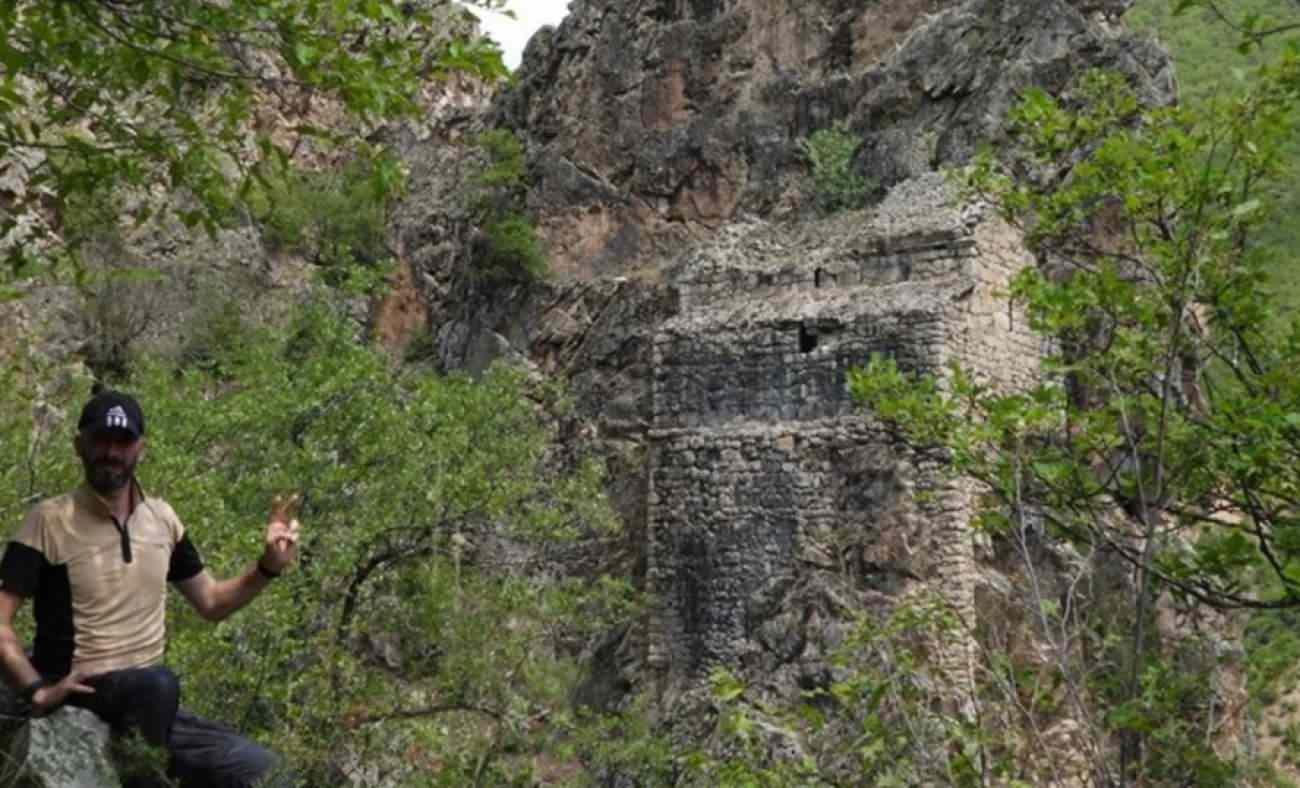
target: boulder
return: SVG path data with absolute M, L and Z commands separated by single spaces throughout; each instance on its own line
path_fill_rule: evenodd
M 9 788 L 119 788 L 122 784 L 111 759 L 110 729 L 91 712 L 74 708 L 62 708 L 47 717 L 28 720 L 20 714 L 15 714 L 14 704 L 9 702 L 0 718 L 0 750 L 3 754 L 3 761 L 0 765 L 0 785 Z

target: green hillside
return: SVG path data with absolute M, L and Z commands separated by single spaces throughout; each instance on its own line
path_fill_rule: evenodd
M 1247 70 L 1279 52 L 1285 40 L 1280 37 L 1267 41 L 1262 49 L 1246 54 L 1236 51 L 1241 38 L 1208 11 L 1194 8 L 1176 15 L 1171 0 L 1138 0 L 1125 19 L 1130 27 L 1151 32 L 1163 41 L 1175 58 L 1180 95 L 1183 100 L 1202 100 L 1238 87 Z M 1241 19 L 1257 13 L 1265 27 L 1270 19 L 1280 23 L 1291 17 L 1278 14 L 1279 8 L 1286 12 L 1285 0 L 1223 0 L 1220 5 L 1231 19 Z M 1289 16 L 1300 17 L 1300 6 Z
M 1180 100 L 1187 102 L 1211 101 L 1240 90 L 1249 78 L 1252 68 L 1279 55 L 1288 42 L 1300 41 L 1300 33 L 1267 39 L 1262 46 L 1248 53 L 1237 51 L 1242 37 L 1208 11 L 1196 8 L 1175 15 L 1172 0 L 1139 0 L 1124 19 L 1130 27 L 1151 32 L 1167 46 L 1175 61 Z M 1300 139 L 1299 135 L 1289 146 L 1290 172 L 1278 194 L 1277 219 L 1264 237 L 1270 252 L 1278 257 L 1275 268 L 1279 290 L 1294 308 L 1300 308 L 1300 222 L 1295 219 L 1300 213 Z M 1222 0 L 1219 4 L 1230 19 L 1240 20 L 1258 14 L 1260 29 L 1300 21 L 1300 5 L 1283 0 Z

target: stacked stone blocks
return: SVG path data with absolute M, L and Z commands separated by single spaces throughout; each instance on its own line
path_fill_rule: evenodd
M 936 588 L 959 618 L 974 623 L 975 549 L 969 522 L 975 506 L 969 485 L 918 463 L 917 455 L 852 401 L 846 374 L 879 353 L 916 372 L 941 372 L 954 360 L 988 383 L 1014 387 L 1034 380 L 1040 351 L 1036 339 L 1003 294 L 1013 273 L 1031 262 L 1013 230 L 954 204 L 945 186 L 932 180 L 903 190 L 870 215 L 835 220 L 842 237 L 811 260 L 799 239 L 784 239 L 780 228 L 754 223 L 724 234 L 714 248 L 684 261 L 674 274 L 683 311 L 661 326 L 654 343 L 653 421 L 648 504 L 649 584 L 659 606 L 650 634 L 650 662 L 671 677 L 693 682 L 716 666 L 765 670 L 823 655 L 828 645 L 772 631 L 768 616 L 788 608 L 781 597 L 812 572 L 841 572 L 853 560 L 858 586 L 875 584 L 897 598 L 909 588 Z M 974 642 L 961 636 L 936 648 L 936 661 L 958 693 L 969 684 Z

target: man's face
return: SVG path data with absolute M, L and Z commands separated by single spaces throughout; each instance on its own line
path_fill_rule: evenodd
M 114 493 L 129 483 L 142 452 L 143 440 L 126 431 L 110 429 L 89 433 L 79 433 L 75 442 L 77 452 L 82 461 L 86 479 L 90 486 L 103 496 Z

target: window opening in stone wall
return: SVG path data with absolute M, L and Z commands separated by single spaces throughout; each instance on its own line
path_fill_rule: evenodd
M 806 325 L 801 324 L 799 327 L 799 344 L 801 353 L 810 353 L 815 350 L 818 344 L 818 336 L 814 333 L 810 331 Z
M 820 289 L 824 286 L 825 280 L 825 272 L 819 268 L 815 270 L 814 277 L 814 286 L 816 289 Z

